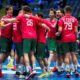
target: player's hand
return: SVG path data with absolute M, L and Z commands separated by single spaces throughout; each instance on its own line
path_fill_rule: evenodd
M 25 15 L 26 18 L 30 18 L 30 15 L 26 14 Z
M 0 23 L 0 27 L 1 29 L 4 25 L 4 21 L 1 20 Z
M 76 41 L 79 45 L 80 41 L 79 40 L 76 40 Z
M 60 33 L 58 32 L 55 33 L 56 36 L 60 36 Z

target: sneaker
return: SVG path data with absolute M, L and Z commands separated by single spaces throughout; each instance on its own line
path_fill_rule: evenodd
M 15 66 L 10 70 L 16 71 L 16 66 Z
M 53 72 L 57 72 L 58 70 L 58 68 L 54 67 L 51 71 Z
M 27 71 L 23 72 L 23 74 L 21 75 L 28 76 L 30 75 L 30 72 L 25 72 Z
M 37 77 L 39 78 L 44 78 L 49 76 L 47 72 L 43 72 L 40 76 Z
M 24 71 L 23 66 L 24 65 L 18 65 L 16 69 L 16 75 L 19 74 L 17 75 L 22 75 Z
M 36 71 L 32 71 L 26 78 L 26 80 L 30 80 L 29 79 L 34 77 L 36 75 Z
M 0 78 L 3 77 L 2 70 L 0 68 Z
M 13 63 L 14 59 L 11 59 L 9 63 L 5 66 L 2 67 L 6 68 L 13 68 L 14 67 Z
M 66 74 L 66 78 L 70 78 L 71 77 L 70 72 L 67 72 Z
M 53 72 L 51 71 L 46 72 L 48 73 L 48 77 L 49 76 L 53 75 Z
M 25 79 L 25 76 L 23 75 L 19 75 L 18 78 L 21 79 Z
M 16 72 L 16 75 L 21 75 L 21 73 L 20 72 Z
M 79 72 L 77 71 L 75 71 L 75 76 L 78 77 L 80 76 Z

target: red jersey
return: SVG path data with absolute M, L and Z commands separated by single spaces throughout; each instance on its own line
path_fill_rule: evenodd
M 10 38 L 12 37 L 12 24 L 10 24 L 10 25 L 2 29 L 1 30 L 1 37 Z M 9 19 L 13 17 L 8 15 L 3 17 L 1 18 L 3 19 Z M 10 22 L 6 22 L 5 20 L 4 24 L 8 24 Z
M 48 33 L 48 38 L 56 38 L 55 32 L 56 34 L 56 28 L 57 20 L 55 19 L 51 19 L 49 20 L 53 26 L 51 28 L 50 26 L 50 31 Z
M 22 37 L 21 30 L 21 26 L 20 22 L 15 22 L 17 23 L 13 23 L 13 42 L 22 42 Z
M 77 38 L 76 35 L 75 31 L 75 27 L 78 27 L 78 23 L 77 19 L 72 16 L 68 15 L 66 15 L 60 19 L 58 24 L 61 28 L 62 26 L 62 40 L 60 41 L 65 42 L 75 42 Z
M 19 16 L 16 17 L 16 18 L 19 22 L 20 20 L 21 25 L 22 35 L 23 39 L 26 38 L 32 38 L 36 39 L 37 38 L 36 31 L 36 21 L 31 18 L 28 18 L 28 19 L 23 15 Z
M 53 26 L 49 20 L 43 19 L 39 17 L 36 17 L 31 15 L 30 18 L 34 19 L 35 21 L 44 23 L 45 24 L 49 27 L 53 27 Z
M 38 26 L 37 29 L 37 36 L 38 42 L 40 42 L 46 44 L 46 30 L 40 26 Z

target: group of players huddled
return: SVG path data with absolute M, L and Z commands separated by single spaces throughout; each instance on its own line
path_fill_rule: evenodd
M 78 67 L 79 63 L 78 62 L 76 54 L 77 48 L 77 42 L 80 42 L 77 40 L 78 26 L 78 22 L 76 18 L 71 15 L 72 10 L 70 6 L 66 6 L 63 11 L 61 10 L 54 11 L 56 10 L 52 8 L 49 11 L 49 17 L 51 18 L 45 19 L 44 18 L 45 13 L 40 12 L 33 15 L 33 13 L 30 7 L 28 6 L 23 6 L 18 15 L 19 16 L 13 17 L 13 6 L 10 5 L 6 7 L 5 11 L 6 15 L 1 18 L 0 21 L 0 59 L 0 77 L 2 77 L 3 76 L 2 71 L 2 64 L 10 54 L 12 50 L 16 53 L 17 56 L 16 61 L 17 62 L 16 67 L 16 75 L 21 76 L 27 76 L 25 80 L 29 80 L 29 78 L 34 76 L 36 73 L 36 69 L 35 71 L 36 65 L 36 61 L 38 62 L 42 70 L 42 74 L 37 78 L 43 78 L 43 77 L 52 75 L 55 72 L 62 73 L 64 70 L 66 73 L 66 77 L 70 77 L 71 75 L 71 71 L 73 74 L 74 72 L 76 76 L 79 76 Z M 53 69 L 50 69 L 50 67 L 52 60 L 54 63 Z M 14 51 L 12 48 L 12 44 L 16 45 L 15 46 Z M 49 56 L 50 57 L 46 58 L 48 53 L 45 52 L 47 51 L 49 52 Z M 21 72 L 18 68 L 21 68 L 22 70 Z M 16 56 L 12 56 L 13 59 Z M 46 47 L 47 45 L 47 49 Z

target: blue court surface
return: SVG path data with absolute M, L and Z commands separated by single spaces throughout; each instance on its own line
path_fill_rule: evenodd
M 32 80 L 80 80 L 80 77 L 76 78 L 74 74 L 70 79 L 66 78 L 65 77 L 65 73 L 63 73 L 59 75 L 56 74 L 58 73 L 55 73 L 51 76 L 47 78 L 39 79 L 36 77 L 39 76 L 40 75 L 42 71 L 41 70 L 38 64 L 39 63 L 35 64 L 38 66 L 36 67 L 37 75 L 34 77 L 36 78 L 29 79 Z M 13 70 L 3 68 L 4 77 L 2 78 L 0 78 L 0 80 L 26 80 L 24 79 L 18 79 L 15 75 L 15 71 L 11 71 Z M 6 62 L 3 64 L 6 65 L 7 63 L 7 59 Z M 51 67 L 54 65 L 52 62 Z M 80 62 L 80 61 L 79 60 L 79 62 Z M 79 70 L 80 72 L 80 69 Z

